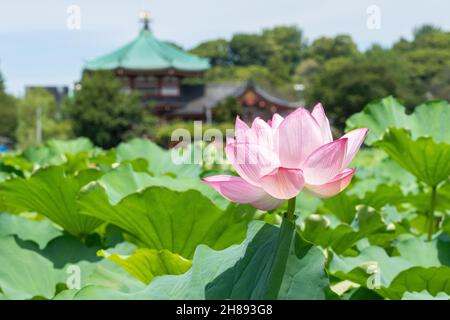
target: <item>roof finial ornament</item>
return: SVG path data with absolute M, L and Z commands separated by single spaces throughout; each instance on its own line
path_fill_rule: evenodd
M 143 30 L 150 30 L 149 25 L 151 21 L 150 14 L 148 11 L 141 11 L 139 14 L 140 21 L 143 23 Z

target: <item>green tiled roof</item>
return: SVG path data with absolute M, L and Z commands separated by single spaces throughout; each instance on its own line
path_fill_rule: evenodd
M 203 71 L 207 70 L 210 66 L 208 59 L 198 57 L 185 52 L 166 42 L 161 41 L 154 37 L 150 30 L 143 29 L 137 38 L 131 42 L 111 53 L 89 61 L 85 65 L 85 70 L 113 70 L 118 68 L 132 70 L 157 70 L 174 69 L 179 71 L 194 72 Z

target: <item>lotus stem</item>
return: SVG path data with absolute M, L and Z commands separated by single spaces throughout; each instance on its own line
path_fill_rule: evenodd
M 436 203 L 436 194 L 437 196 L 436 188 L 437 190 L 436 186 L 433 186 L 432 189 L 430 202 L 430 206 L 428 214 L 427 222 L 428 228 L 428 238 L 429 242 L 431 240 L 433 235 L 434 221 L 434 214 Z
M 288 209 L 286 214 L 286 218 L 290 221 L 295 222 L 295 211 L 296 197 L 294 197 L 288 200 Z

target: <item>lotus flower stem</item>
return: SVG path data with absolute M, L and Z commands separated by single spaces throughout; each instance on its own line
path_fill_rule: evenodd
M 429 241 L 432 239 L 434 224 L 434 214 L 436 202 L 436 194 L 437 196 L 436 188 L 437 190 L 436 186 L 433 186 L 432 189 L 430 202 L 430 206 L 428 214 L 427 222 L 428 228 L 428 239 Z
M 294 222 L 295 222 L 295 211 L 296 197 L 294 197 L 288 200 L 288 209 L 286 215 L 286 217 L 289 221 Z

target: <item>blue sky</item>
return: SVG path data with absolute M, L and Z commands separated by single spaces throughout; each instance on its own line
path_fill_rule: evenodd
M 104 0 L 2 0 L 0 4 L 0 70 L 6 80 L 7 91 L 17 95 L 22 94 L 25 85 L 71 85 L 79 79 L 84 61 L 108 52 L 122 45 L 135 37 L 140 28 L 137 17 L 140 10 L 149 10 L 153 16 L 152 29 L 158 37 L 178 43 L 186 48 L 190 48 L 203 41 L 220 37 L 229 38 L 235 32 L 257 32 L 264 28 L 285 24 L 294 24 L 302 28 L 307 38 L 312 39 L 322 35 L 334 35 L 340 33 L 351 34 L 362 50 L 374 42 L 388 47 L 401 36 L 409 38 L 414 27 L 426 23 L 431 23 L 450 30 L 450 1 L 440 0 L 415 1 L 397 0 L 308 0 Z M 366 27 L 368 16 L 366 10 L 371 5 L 376 5 L 380 8 L 381 18 L 381 29 L 371 30 Z M 67 8 L 71 5 L 76 5 L 80 8 L 81 30 L 69 30 L 66 25 L 68 17 Z

